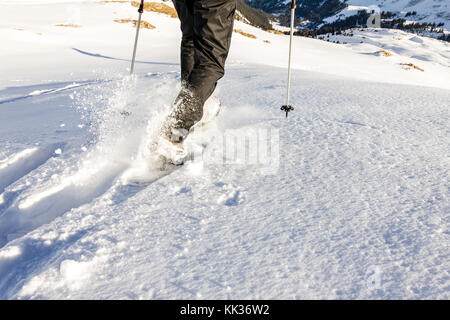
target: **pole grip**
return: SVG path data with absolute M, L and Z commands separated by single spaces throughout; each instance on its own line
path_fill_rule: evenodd
M 296 9 L 297 5 L 296 4 L 296 0 L 292 0 L 291 3 L 291 9 Z
M 143 13 L 144 7 L 144 0 L 141 0 L 141 1 L 138 11 L 139 13 Z

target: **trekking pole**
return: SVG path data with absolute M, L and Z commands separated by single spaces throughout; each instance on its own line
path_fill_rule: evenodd
M 141 1 L 140 5 L 138 9 L 139 15 L 137 24 L 136 29 L 136 33 L 134 46 L 132 59 L 130 71 L 130 76 L 133 74 L 134 70 L 135 59 L 136 55 L 139 33 L 141 21 L 141 17 L 143 12 L 144 4 L 144 0 L 141 0 Z M 120 110 L 120 114 L 124 116 L 130 116 L 132 112 L 125 109 L 121 111 Z
M 287 119 L 288 115 L 289 112 L 294 110 L 293 106 L 289 105 L 290 100 L 290 96 L 291 76 L 291 65 L 292 51 L 292 47 L 294 28 L 294 23 L 296 4 L 296 0 L 292 0 L 291 3 L 291 13 L 290 34 L 289 54 L 288 69 L 287 91 L 286 104 L 281 107 L 281 111 L 282 110 L 286 112 L 286 117 Z
M 139 34 L 140 27 L 141 21 L 141 17 L 143 12 L 144 6 L 144 0 L 141 0 L 141 2 L 138 10 L 139 14 L 137 25 L 135 40 L 133 53 L 131 66 L 130 71 L 130 75 L 132 75 L 133 74 L 135 61 L 137 46 Z

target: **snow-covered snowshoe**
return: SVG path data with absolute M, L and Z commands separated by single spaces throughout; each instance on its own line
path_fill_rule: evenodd
M 203 110 L 203 114 L 202 119 L 193 126 L 191 128 L 189 131 L 191 133 L 202 128 L 204 128 L 214 121 L 219 114 L 221 109 L 221 103 L 218 97 L 215 96 L 211 96 L 205 103 Z
M 178 142 L 174 142 L 164 137 L 159 137 L 154 147 L 157 164 L 163 169 L 168 165 L 182 165 L 187 155 L 182 143 Z
M 220 109 L 220 102 L 218 98 L 212 97 L 205 104 L 203 116 L 201 121 L 191 128 L 187 141 L 184 143 L 177 143 L 161 137 L 154 141 L 150 147 L 150 153 L 144 166 L 138 166 L 126 172 L 122 177 L 123 183 L 128 185 L 145 186 L 154 182 L 176 170 L 188 160 L 195 158 L 195 154 L 201 153 L 205 146 L 202 142 L 203 139 L 202 134 L 204 133 L 208 134 L 207 128 L 212 124 L 219 113 Z
M 182 165 L 188 157 L 188 152 L 185 150 L 183 142 L 189 134 L 200 134 L 200 132 L 206 129 L 208 125 L 214 121 L 220 112 L 221 105 L 220 100 L 216 97 L 210 97 L 205 104 L 202 119 L 191 128 L 188 133 L 185 129 L 172 130 L 171 140 L 162 136 L 156 141 L 152 147 L 154 151 L 156 166 L 163 170 L 169 167 Z

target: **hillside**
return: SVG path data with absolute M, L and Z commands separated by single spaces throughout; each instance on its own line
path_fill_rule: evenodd
M 450 30 L 450 3 L 439 0 L 339 0 L 318 0 L 311 1 L 303 0 L 299 0 L 296 12 L 298 18 L 311 22 L 310 27 L 316 27 L 324 23 L 331 23 L 339 19 L 344 19 L 352 15 L 356 15 L 359 10 L 365 10 L 374 5 L 379 7 L 382 11 L 394 13 L 396 18 L 404 18 L 408 21 L 420 23 L 434 23 L 437 25 L 442 24 L 443 29 Z M 254 0 L 246 0 L 251 6 L 262 9 L 269 13 L 275 14 L 279 19 L 281 24 L 287 25 L 288 19 L 290 1 L 286 0 L 270 0 L 266 1 Z
M 407 18 L 407 20 L 419 22 L 437 23 L 435 24 L 443 23 L 445 29 L 450 30 L 450 1 L 434 0 L 356 0 L 348 0 L 347 3 L 350 6 L 357 6 L 368 7 L 372 5 L 376 5 L 383 11 L 387 11 L 397 13 L 399 17 L 402 16 Z
M 236 19 L 245 22 L 254 26 L 268 30 L 272 29 L 271 21 L 273 17 L 259 8 L 257 9 L 250 6 L 243 0 L 237 0 L 237 8 Z

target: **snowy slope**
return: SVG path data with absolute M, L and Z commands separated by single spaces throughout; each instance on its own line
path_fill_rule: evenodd
M 443 29 L 450 30 L 450 1 L 440 0 L 347 0 L 348 7 L 332 17 L 330 17 L 324 20 L 330 23 L 338 18 L 344 19 L 347 16 L 356 14 L 358 10 L 364 10 L 368 8 L 372 8 L 375 6 L 381 9 L 381 11 L 386 11 L 405 14 L 408 12 L 412 12 L 416 11 L 418 15 L 410 16 L 407 19 L 412 21 L 434 23 L 438 24 L 440 23 L 444 23 Z
M 416 11 L 417 15 L 408 16 L 407 19 L 411 21 L 434 23 L 444 23 L 444 29 L 450 31 L 450 2 L 447 0 L 341 0 L 340 3 L 345 3 L 347 7 L 336 12 L 336 1 L 313 1 L 309 0 L 301 1 L 296 1 L 299 8 L 296 13 L 303 18 L 318 19 L 313 22 L 319 23 L 325 17 L 324 21 L 329 23 L 339 19 L 344 19 L 349 16 L 354 15 L 360 10 L 365 10 L 373 7 L 377 7 L 384 11 L 398 13 L 404 16 L 406 13 Z M 267 12 L 277 15 L 281 13 L 289 14 L 289 8 L 290 0 L 268 0 L 264 1 L 252 0 L 247 1 L 255 7 L 261 8 Z M 314 11 L 316 14 L 311 18 L 310 13 Z
M 425 63 L 429 62 L 436 66 L 440 65 L 447 68 L 450 67 L 450 57 L 447 43 L 426 37 L 422 37 L 399 30 L 392 30 L 380 29 L 375 32 L 368 30 L 353 29 L 346 31 L 339 35 L 326 34 L 320 37 L 327 41 L 339 43 L 353 50 L 362 54 L 377 56 L 391 62 L 395 62 L 404 67 L 405 61 L 411 62 L 419 67 Z M 423 74 L 427 72 L 424 68 Z M 406 60 L 405 57 L 410 57 Z
M 225 78 L 219 84 L 216 95 L 220 97 L 224 107 L 216 123 L 205 134 L 189 137 L 193 143 L 197 140 L 210 142 L 205 154 L 150 185 L 141 187 L 122 184 L 129 171 L 144 173 L 146 148 L 164 114 L 168 111 L 179 86 L 178 43 L 180 38 L 178 21 L 161 14 L 144 12 L 144 19 L 157 27 L 141 32 L 135 78 L 126 77 L 134 34 L 131 24 L 118 24 L 113 19 L 136 18 L 136 9 L 125 3 L 77 3 L 47 5 L 39 3 L 22 8 L 19 20 L 15 4 L 0 4 L 0 35 L 9 46 L 0 52 L 0 275 L 0 299 L 114 299 L 219 299 L 420 298 L 449 298 L 449 150 L 450 53 L 446 43 L 395 31 L 357 33 L 345 46 L 314 39 L 295 38 L 292 102 L 297 109 L 286 119 L 278 107 L 284 102 L 287 36 L 268 33 L 237 22 L 235 27 L 257 36 L 253 40 L 235 32 Z M 250 156 L 252 139 L 267 147 L 255 163 Z M 79 24 L 79 29 L 54 26 L 68 22 Z M 403 62 L 420 66 L 424 71 L 404 68 Z M 384 48 L 394 54 L 388 57 L 374 53 Z M 133 115 L 125 119 L 119 113 L 126 107 Z M 238 144 L 236 136 L 247 136 L 248 143 Z
M 0 78 L 0 89 L 8 86 L 38 84 L 45 82 L 64 82 L 83 79 L 87 81 L 105 72 L 105 68 L 110 71 L 123 71 L 129 64 L 134 38 L 134 33 L 131 24 L 114 23 L 114 19 L 136 19 L 136 8 L 124 3 L 68 4 L 39 5 L 29 5 L 21 8 L 21 16 L 16 16 L 17 8 L 13 5 L 4 5 L 1 9 L 2 18 L 0 22 L 2 39 L 9 44 L 8 49 L 0 52 L 2 62 L 0 73 L 12 76 Z M 422 68 L 430 72 L 407 72 L 395 61 L 371 57 L 363 54 L 356 54 L 347 48 L 313 39 L 301 38 L 295 40 L 293 68 L 349 77 L 357 79 L 396 83 L 425 85 L 449 88 L 448 69 L 436 68 L 433 62 L 416 61 L 411 57 L 437 50 L 444 59 L 448 59 L 448 43 L 432 42 L 431 46 L 426 45 L 418 46 L 416 54 L 403 56 L 405 63 L 421 62 Z M 238 65 L 248 63 L 265 65 L 284 68 L 287 64 L 286 39 L 283 35 L 272 34 L 236 21 L 235 28 L 254 35 L 258 39 L 250 39 L 239 34 L 235 34 L 228 65 Z M 146 29 L 141 33 L 140 50 L 137 58 L 141 65 L 164 65 L 178 71 L 178 50 L 172 45 L 179 42 L 180 36 L 176 19 L 172 19 L 165 15 L 147 12 L 143 17 L 158 28 L 151 30 Z M 80 28 L 59 27 L 58 24 L 77 24 Z M 147 59 L 141 59 L 139 53 L 149 54 Z M 46 14 L 36 15 L 44 7 Z M 393 33 L 392 40 L 398 42 L 397 37 Z M 40 66 L 35 73 L 37 60 Z

